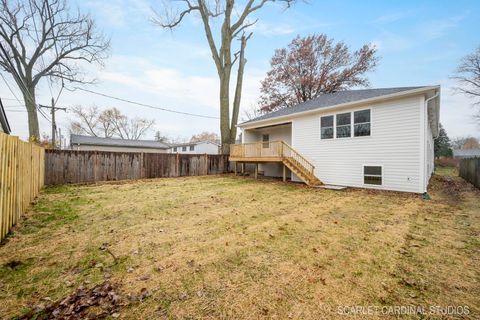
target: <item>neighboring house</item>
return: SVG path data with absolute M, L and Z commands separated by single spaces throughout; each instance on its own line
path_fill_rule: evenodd
M 116 138 L 108 138 L 88 136 L 78 135 L 72 134 L 70 137 L 71 150 L 105 151 L 118 152 L 134 152 L 157 153 L 168 153 L 169 151 L 170 145 L 157 141 L 151 140 L 128 140 Z
M 10 134 L 11 131 L 5 111 L 1 99 L 0 101 L 0 132 L 7 133 L 5 134 Z
M 220 154 L 220 146 L 217 142 L 211 141 L 200 141 L 198 142 L 194 142 L 178 144 L 172 144 L 170 152 L 174 153 L 185 154 Z
M 439 129 L 440 86 L 415 87 L 351 90 L 327 94 L 307 102 L 266 114 L 238 125 L 242 132 L 242 144 L 231 146 L 230 160 L 242 163 L 256 163 L 266 176 L 290 176 L 293 181 L 303 181 L 310 185 L 323 184 L 425 193 L 434 167 L 433 139 L 437 137 Z
M 476 157 L 480 158 L 480 149 L 457 149 L 453 150 L 453 157 L 456 158 L 460 159 L 467 158 L 476 158 Z

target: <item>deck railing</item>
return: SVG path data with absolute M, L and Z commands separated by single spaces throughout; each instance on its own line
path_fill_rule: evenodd
M 304 167 L 309 172 L 313 174 L 314 170 L 314 166 L 298 152 L 289 145 L 283 141 L 270 141 L 266 142 L 258 142 L 239 144 L 232 144 L 230 147 L 230 158 L 235 159 L 243 159 L 247 160 L 257 158 L 277 158 L 281 160 L 287 159 L 296 163 Z

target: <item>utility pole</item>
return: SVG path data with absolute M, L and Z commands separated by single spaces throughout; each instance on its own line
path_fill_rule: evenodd
M 52 106 L 48 106 L 40 105 L 40 107 L 45 108 L 51 109 L 52 125 L 52 146 L 55 150 L 56 146 L 56 143 L 55 145 L 56 139 L 56 131 L 57 129 L 55 117 L 55 112 L 58 110 L 66 111 L 66 108 L 61 108 L 55 107 L 55 101 L 53 97 L 52 96 L 51 105 Z

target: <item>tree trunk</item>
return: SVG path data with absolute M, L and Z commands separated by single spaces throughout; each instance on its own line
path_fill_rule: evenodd
M 224 70 L 220 76 L 220 126 L 222 145 L 222 153 L 228 155 L 229 153 L 229 147 L 231 142 L 230 133 L 230 125 L 229 127 L 230 117 L 229 91 L 230 85 L 230 73 L 231 67 L 225 66 Z
M 244 55 L 246 44 L 248 39 L 244 34 L 241 38 L 241 46 L 238 60 L 239 64 L 237 72 L 237 76 L 235 94 L 233 104 L 232 116 L 230 128 L 230 142 L 231 144 L 235 143 L 237 131 L 237 126 L 240 106 L 242 90 L 244 72 L 244 68 L 246 63 L 245 55 Z
M 33 86 L 28 86 L 27 90 L 29 91 L 28 93 L 24 92 L 23 95 L 25 103 L 26 108 L 28 113 L 29 136 L 29 140 L 38 142 L 40 140 L 39 127 L 37 109 L 35 98 L 35 90 Z

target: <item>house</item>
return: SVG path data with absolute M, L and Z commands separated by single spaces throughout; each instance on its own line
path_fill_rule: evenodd
M 72 150 L 104 151 L 117 152 L 134 152 L 157 153 L 169 153 L 170 145 L 158 141 L 150 140 L 130 140 L 115 138 L 108 138 L 88 136 L 78 135 L 72 134 L 70 137 L 70 145 Z
M 453 150 L 453 157 L 456 158 L 460 159 L 467 158 L 480 158 L 480 149 L 457 149 Z
M 434 168 L 433 140 L 437 137 L 439 129 L 440 86 L 424 86 L 340 91 L 324 95 L 307 102 L 266 114 L 238 125 L 242 132 L 242 144 L 231 145 L 230 160 L 241 164 L 256 163 L 256 173 L 263 172 L 265 176 L 277 176 L 314 185 L 320 184 L 380 189 L 422 193 L 426 192 L 430 177 Z
M 11 130 L 3 105 L 1 99 L 0 100 L 0 132 L 7 133 L 5 134 L 10 134 Z
M 177 144 L 171 144 L 171 153 L 188 154 L 220 154 L 220 144 L 214 141 L 200 141 L 196 142 L 193 142 Z

